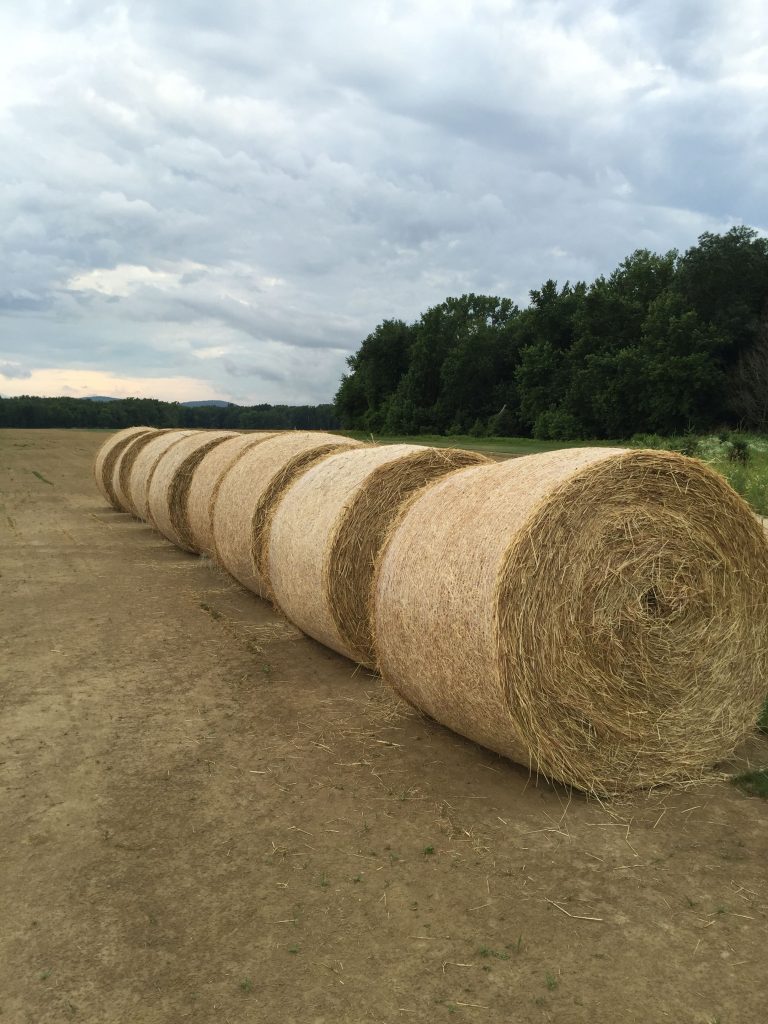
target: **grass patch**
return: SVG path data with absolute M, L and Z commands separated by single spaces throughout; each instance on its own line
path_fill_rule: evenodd
M 585 446 L 622 446 L 671 450 L 706 461 L 726 478 L 734 489 L 761 515 L 768 516 L 768 435 L 727 432 L 716 435 L 692 435 L 664 436 L 652 434 L 638 434 L 628 441 L 614 440 L 578 440 L 560 441 L 515 437 L 474 437 L 470 435 L 381 435 L 358 431 L 345 431 L 345 435 L 360 440 L 384 444 L 407 443 L 438 447 L 453 447 L 494 456 L 519 456 Z
M 39 471 L 33 470 L 32 473 L 34 475 L 40 480 L 45 483 L 51 486 L 54 486 L 53 482 L 44 477 Z
M 759 434 L 747 434 L 727 431 L 717 435 L 684 435 L 680 436 L 636 435 L 629 442 L 632 447 L 641 447 L 672 450 L 704 460 L 728 480 L 731 485 L 752 507 L 759 515 L 768 516 L 768 436 Z
M 373 441 L 379 444 L 396 444 L 407 443 L 442 448 L 450 447 L 493 455 L 527 455 L 569 448 L 589 446 L 610 446 L 620 443 L 615 441 L 584 441 L 580 440 L 562 441 L 542 440 L 527 438 L 493 437 L 475 437 L 468 435 L 380 435 L 362 431 L 343 431 L 343 435 L 364 441 Z
M 764 799 L 768 799 L 768 769 L 760 769 L 743 773 L 732 778 L 732 783 L 748 796 L 755 796 Z
M 486 946 L 481 946 L 478 950 L 479 955 L 484 958 L 492 958 L 502 960 L 508 960 L 509 956 L 506 952 L 495 950 Z

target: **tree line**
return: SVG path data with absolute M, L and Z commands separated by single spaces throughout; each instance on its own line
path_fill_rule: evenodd
M 160 428 L 166 427 L 247 430 L 272 429 L 336 429 L 341 425 L 331 404 L 314 406 L 262 405 L 248 406 L 191 406 L 152 399 L 133 398 L 98 401 L 62 397 L 56 398 L 22 397 L 0 398 L 0 427 L 43 428 L 119 429 L 131 426 L 145 425 Z
M 628 437 L 639 432 L 670 434 L 732 426 L 768 430 L 768 240 L 749 227 L 738 226 L 721 235 L 705 233 L 683 255 L 674 250 L 661 255 L 642 248 L 625 259 L 609 277 L 560 286 L 552 279 L 530 293 L 530 304 L 523 309 L 507 298 L 471 294 L 448 299 L 424 313 L 414 324 L 395 319 L 381 322 L 350 358 L 334 402 L 342 427 L 385 434 L 488 434 L 559 439 Z

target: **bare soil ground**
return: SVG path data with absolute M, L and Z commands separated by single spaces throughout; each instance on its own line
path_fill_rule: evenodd
M 719 780 L 604 806 L 548 785 L 397 704 L 374 678 L 299 634 L 267 605 L 248 595 L 205 562 L 174 549 L 150 529 L 106 507 L 90 478 L 92 458 L 104 434 L 60 431 L 1 431 L 0 436 L 0 695 L 0 1024 L 45 1024 L 59 1021 L 228 1024 L 445 1021 L 489 1022 L 761 1024 L 767 1020 L 768 805 Z M 747 753 L 768 762 L 768 742 L 756 738 Z

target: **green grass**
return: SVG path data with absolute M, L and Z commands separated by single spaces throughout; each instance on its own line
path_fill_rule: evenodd
M 32 473 L 34 475 L 43 482 L 51 486 L 54 486 L 53 482 L 44 477 L 39 471 L 33 470 Z
M 727 432 L 720 435 L 691 435 L 667 436 L 640 434 L 629 440 L 578 440 L 558 441 L 516 437 L 475 437 L 468 435 L 443 436 L 439 435 L 381 435 L 357 431 L 345 431 L 345 435 L 361 440 L 371 440 L 383 444 L 407 443 L 438 447 L 454 447 L 496 456 L 519 456 L 585 446 L 632 446 L 674 450 L 703 459 L 724 476 L 760 515 L 768 516 L 768 436 Z
M 656 435 L 636 435 L 629 443 L 634 447 L 664 448 L 702 459 L 725 477 L 731 485 L 752 507 L 759 515 L 768 516 L 768 435 L 724 432 L 718 435 L 692 435 L 663 437 Z
M 478 950 L 479 955 L 484 958 L 493 958 L 501 960 L 508 960 L 509 956 L 506 952 L 498 951 L 486 946 L 481 946 Z
M 756 796 L 764 799 L 768 799 L 768 768 L 746 772 L 734 777 L 731 781 L 735 785 L 745 793 L 750 796 Z
M 525 455 L 583 446 L 609 446 L 619 443 L 614 441 L 582 441 L 578 440 L 564 441 L 539 440 L 530 438 L 484 437 L 479 438 L 468 435 L 383 435 L 373 434 L 362 431 L 342 431 L 344 435 L 360 440 L 368 441 L 372 440 L 380 444 L 410 443 L 436 447 L 452 447 L 494 455 Z

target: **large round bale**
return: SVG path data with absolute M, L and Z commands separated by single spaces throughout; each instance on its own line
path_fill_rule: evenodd
M 159 459 L 152 477 L 148 492 L 148 521 L 170 541 L 180 547 L 186 547 L 180 536 L 176 525 L 181 518 L 182 508 L 186 503 L 189 489 L 195 469 L 206 454 L 228 439 L 239 436 L 235 431 L 208 431 L 188 436 L 173 446 Z
M 344 655 L 372 668 L 375 660 L 372 633 L 372 588 L 375 569 L 387 532 L 406 502 L 421 488 L 457 469 L 490 461 L 485 456 L 466 451 L 401 444 L 348 449 L 329 456 L 303 474 L 285 493 L 274 515 L 269 542 L 269 575 L 277 605 L 301 630 Z
M 266 556 L 270 527 L 275 508 L 286 489 L 300 474 L 320 459 L 345 446 L 360 447 L 360 442 L 340 436 L 321 432 L 293 432 L 276 436 L 246 451 L 231 467 L 222 480 L 213 510 L 213 530 L 215 559 L 243 585 L 262 597 L 271 597 Z
M 154 473 L 161 458 L 175 445 L 185 438 L 193 434 L 200 436 L 205 432 L 188 430 L 171 430 L 149 441 L 137 455 L 130 471 L 130 476 L 126 494 L 132 514 L 145 522 L 149 522 L 149 491 Z
M 464 470 L 432 486 L 415 500 L 388 539 L 375 585 L 375 642 L 381 674 L 406 700 L 456 731 L 539 772 L 588 791 L 608 794 L 694 776 L 728 756 L 753 726 L 768 685 L 768 545 L 753 513 L 720 476 L 701 463 L 673 453 L 603 448 L 562 451 Z
M 186 501 L 182 504 L 176 528 L 184 548 L 213 557 L 214 551 L 212 517 L 221 482 L 232 465 L 249 449 L 277 435 L 273 432 L 254 432 L 231 438 L 205 453 L 198 466 L 194 469 Z
M 155 432 L 152 428 L 144 426 L 137 426 L 121 430 L 107 438 L 97 453 L 94 464 L 94 474 L 97 485 L 102 494 L 109 503 L 119 510 L 113 484 L 113 473 L 114 467 L 120 455 L 133 440 L 145 435 L 152 436 Z
M 140 453 L 155 437 L 174 432 L 174 428 L 154 429 L 147 433 L 131 439 L 118 457 L 114 465 L 112 473 L 112 484 L 117 508 L 124 512 L 132 512 L 129 496 L 130 476 L 136 459 Z

